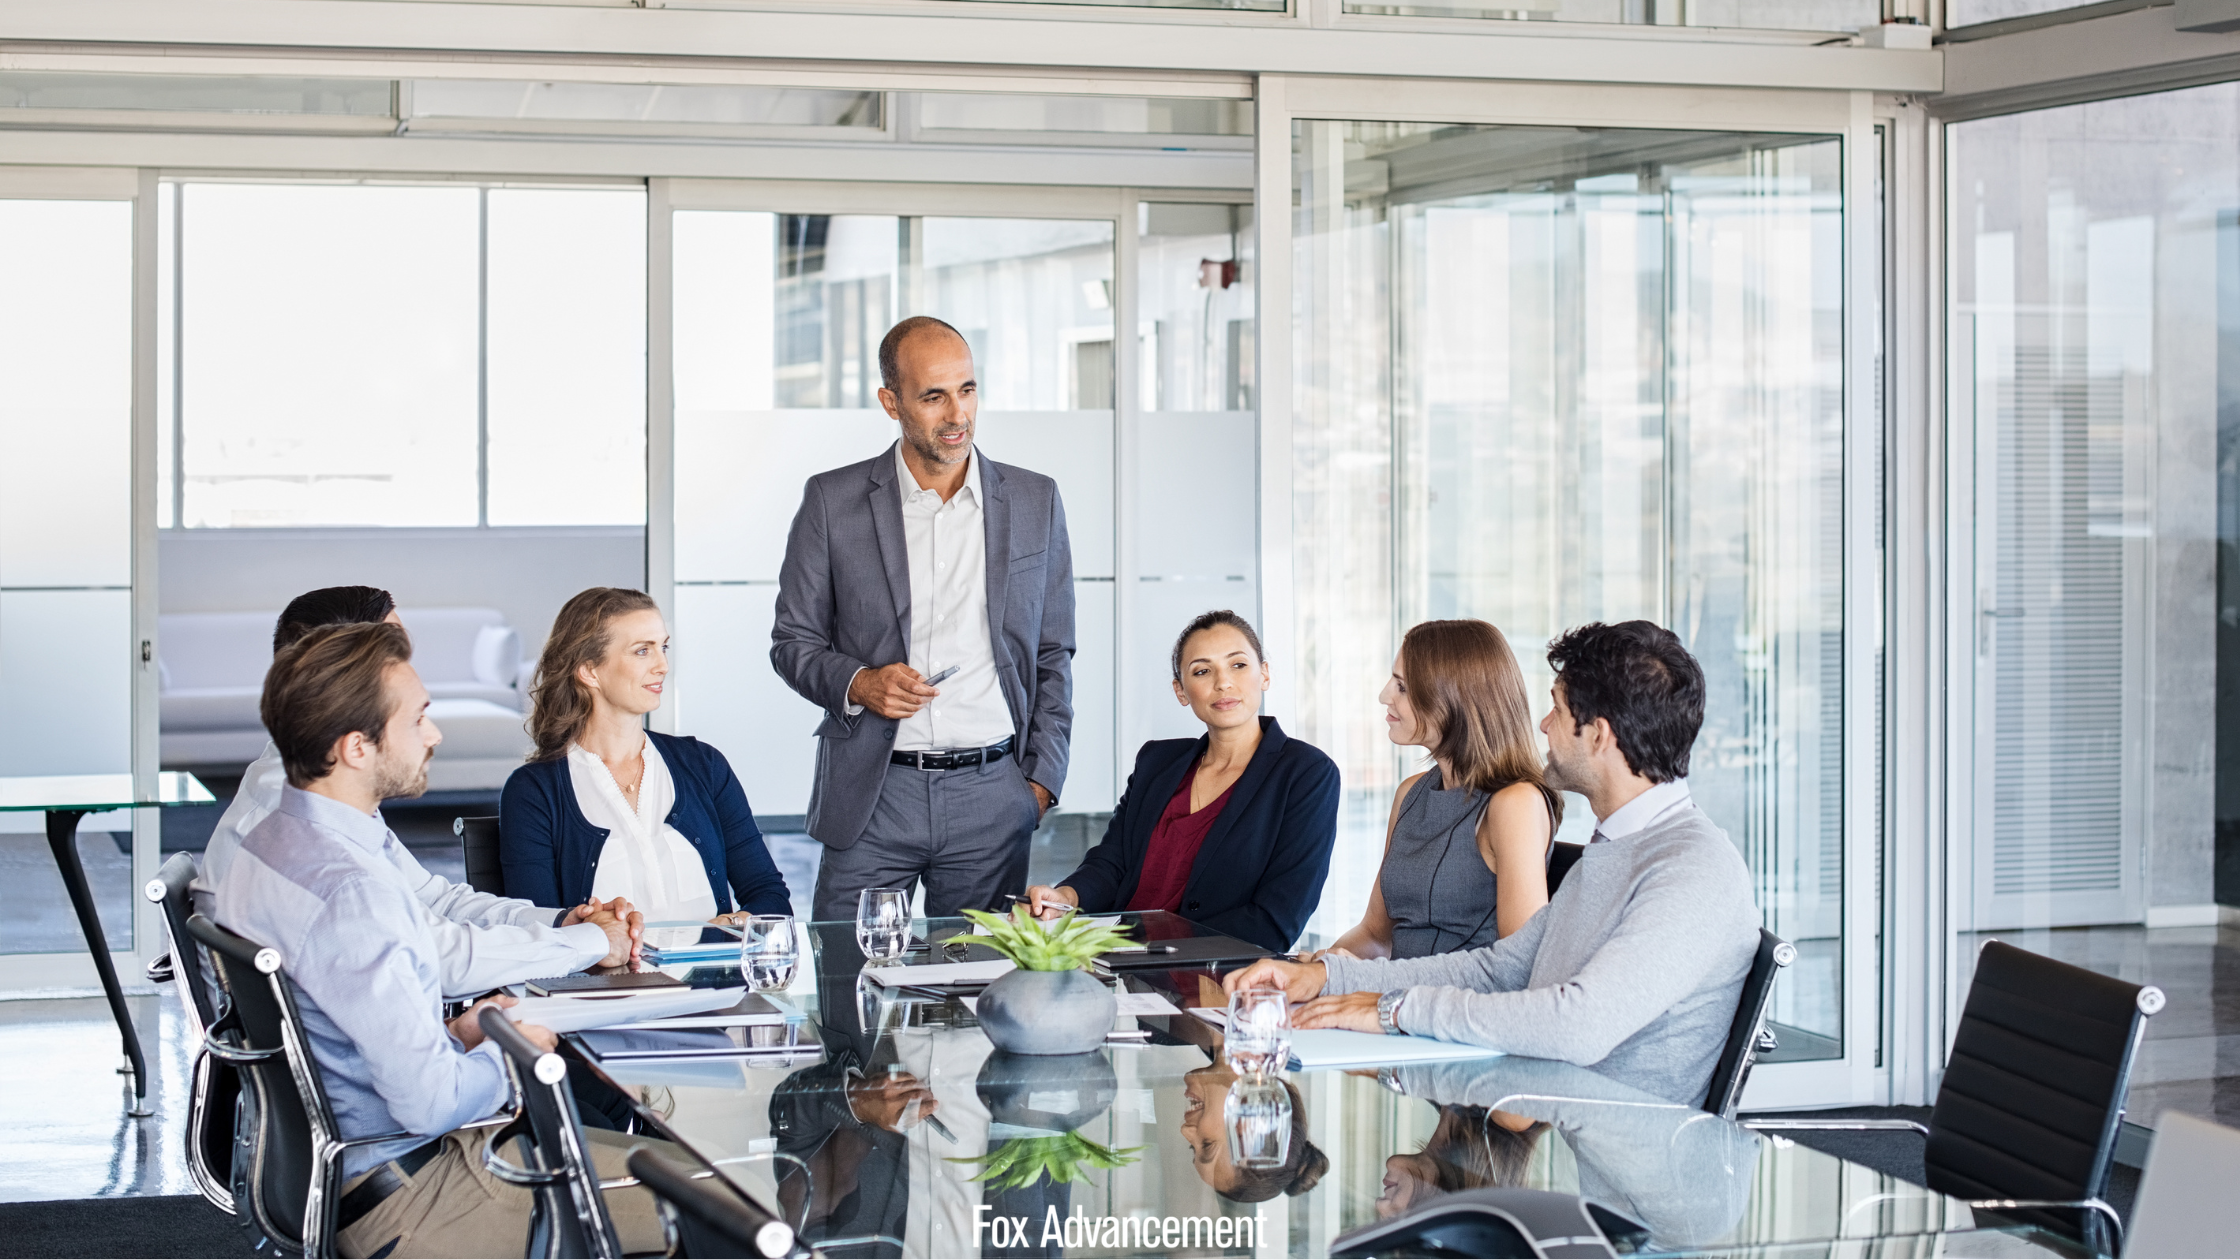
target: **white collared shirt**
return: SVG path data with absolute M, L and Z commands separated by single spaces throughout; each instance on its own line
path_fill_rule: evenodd
M 590 823 L 609 832 L 595 869 L 591 896 L 603 901 L 624 896 L 652 922 L 667 920 L 707 921 L 718 911 L 704 861 L 689 841 L 665 821 L 676 803 L 673 778 L 649 738 L 642 746 L 644 769 L 634 810 L 600 756 L 572 743 L 566 756 L 577 804 Z
M 998 684 L 987 609 L 987 551 L 981 467 L 976 449 L 968 456 L 965 484 L 945 503 L 937 490 L 921 488 L 904 460 L 900 440 L 893 451 L 908 557 L 911 604 L 908 664 L 927 678 L 955 665 L 959 671 L 937 686 L 942 694 L 900 722 L 893 747 L 899 751 L 973 748 L 996 743 L 1013 734 L 1013 721 Z
M 1692 805 L 1692 795 L 1686 779 L 1681 778 L 1653 785 L 1607 817 L 1599 821 L 1591 842 L 1601 840 L 1620 840 L 1639 832 L 1673 812 Z

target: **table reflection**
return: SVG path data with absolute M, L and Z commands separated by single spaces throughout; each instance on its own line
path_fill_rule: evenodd
M 1631 1254 L 1846 1252 L 1954 1254 L 1954 1232 L 1977 1229 L 1964 1204 L 1810 1149 L 1767 1139 L 1693 1108 L 1674 1106 L 1576 1065 L 1502 1056 L 1372 1072 L 1292 1072 L 1280 1081 L 1289 1109 L 1288 1140 L 1275 1167 L 1240 1167 L 1230 1148 L 1227 1105 L 1236 1077 L 1223 1060 L 1219 1031 L 1186 1014 L 1120 1018 L 1149 1040 L 1061 1058 L 996 1053 L 964 1002 L 864 980 L 851 925 L 815 925 L 816 963 L 784 997 L 816 1022 L 819 1063 L 604 1064 L 601 1070 L 648 1101 L 673 1135 L 708 1159 L 777 1156 L 726 1169 L 834 1256 L 1326 1256 L 1341 1236 L 1466 1191 L 1515 1186 L 1577 1193 L 1635 1224 L 1617 1240 Z M 1220 1001 L 1213 973 L 1180 969 L 1133 972 L 1113 982 L 1131 992 L 1158 991 L 1179 1010 Z M 1977 1231 L 1967 1245 L 1984 1254 L 2059 1254 L 2036 1239 Z M 937 961 L 956 925 L 936 921 L 919 927 Z

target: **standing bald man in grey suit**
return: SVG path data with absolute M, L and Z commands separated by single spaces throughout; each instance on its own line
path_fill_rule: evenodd
M 1030 835 L 1062 789 L 1069 758 L 1074 611 L 1070 546 L 1061 498 L 1052 478 L 980 457 L 973 447 L 978 397 L 972 353 L 962 336 L 941 320 L 918 315 L 897 324 L 880 343 L 881 405 L 901 424 L 900 442 L 872 459 L 811 477 L 790 531 L 777 602 L 771 659 L 791 688 L 823 709 L 807 828 L 825 847 L 813 902 L 817 920 L 854 919 L 863 888 L 924 886 L 929 916 L 997 906 L 1003 894 L 1024 892 Z

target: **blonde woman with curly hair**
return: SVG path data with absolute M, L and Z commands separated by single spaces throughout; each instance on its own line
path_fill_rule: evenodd
M 651 921 L 736 919 L 736 913 L 791 914 L 790 893 L 767 850 L 742 787 L 722 753 L 696 739 L 647 731 L 644 717 L 659 707 L 669 671 L 667 626 L 653 600 L 640 591 L 600 587 L 580 592 L 563 607 L 544 646 L 532 691 L 531 760 L 508 778 L 501 801 L 501 860 L 507 893 L 558 907 L 624 896 Z

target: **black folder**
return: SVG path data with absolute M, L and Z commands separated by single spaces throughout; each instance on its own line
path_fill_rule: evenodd
M 1145 968 L 1177 969 L 1240 966 L 1257 959 L 1273 956 L 1274 951 L 1236 938 L 1224 935 L 1191 935 L 1152 939 L 1146 943 L 1152 948 L 1144 952 L 1110 952 L 1098 956 L 1098 962 L 1114 971 Z

